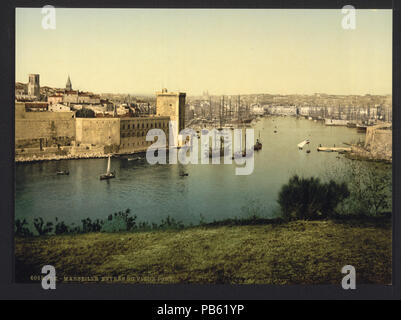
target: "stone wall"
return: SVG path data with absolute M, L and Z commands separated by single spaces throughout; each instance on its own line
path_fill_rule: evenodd
M 95 118 L 76 118 L 76 144 L 85 144 L 105 146 L 120 146 L 120 118 L 103 118 L 99 119 Z
M 364 148 L 375 158 L 388 160 L 392 159 L 392 123 L 384 123 L 369 127 L 367 129 Z
M 16 148 L 45 147 L 50 147 L 60 145 L 68 145 L 75 140 L 75 112 L 60 112 L 56 113 L 52 112 L 26 112 L 24 104 L 17 103 L 15 109 L 15 140 Z

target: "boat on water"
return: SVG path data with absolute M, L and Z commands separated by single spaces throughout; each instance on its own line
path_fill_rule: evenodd
M 262 149 L 262 144 L 259 140 L 258 138 L 254 146 L 254 150 L 255 150 L 257 151 Z
M 57 171 L 56 174 L 59 175 L 69 175 L 69 171 L 67 170 L 63 170 L 61 171 Z
M 310 143 L 309 139 L 307 139 L 301 142 L 297 145 L 300 150 L 302 150 L 304 146 Z
M 111 163 L 111 159 L 109 155 L 108 160 L 107 171 L 106 173 L 101 175 L 100 178 L 100 180 L 104 180 L 108 179 L 115 178 L 115 173 L 110 171 L 111 167 L 110 169 Z
M 255 144 L 254 146 L 254 150 L 255 150 L 257 151 L 262 149 L 262 144 L 260 140 L 260 132 L 259 130 L 259 135 L 258 139 L 257 139 Z

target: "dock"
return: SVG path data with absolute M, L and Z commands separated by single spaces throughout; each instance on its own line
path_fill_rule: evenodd
M 351 152 L 351 148 L 349 147 L 319 147 L 318 146 L 317 151 L 326 152 Z

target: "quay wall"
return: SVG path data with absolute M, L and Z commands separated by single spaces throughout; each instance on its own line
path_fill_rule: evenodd
M 364 144 L 365 149 L 371 153 L 373 157 L 388 159 L 392 159 L 392 127 L 391 123 L 384 123 L 369 127 L 367 129 L 365 141 L 365 146 Z

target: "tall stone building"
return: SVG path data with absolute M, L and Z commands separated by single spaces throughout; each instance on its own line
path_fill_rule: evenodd
M 178 140 L 179 132 L 185 128 L 185 105 L 186 93 L 178 92 L 170 92 L 166 89 L 162 89 L 162 92 L 156 92 L 156 112 L 157 116 L 164 117 L 168 117 L 177 124 L 173 131 L 171 132 L 173 140 L 171 141 L 174 146 L 179 146 Z
M 66 91 L 72 91 L 72 86 L 71 81 L 69 76 L 68 74 L 68 78 L 66 84 Z
M 28 94 L 29 96 L 33 96 L 39 99 L 40 97 L 40 89 L 39 74 L 31 74 L 29 75 L 28 90 Z

